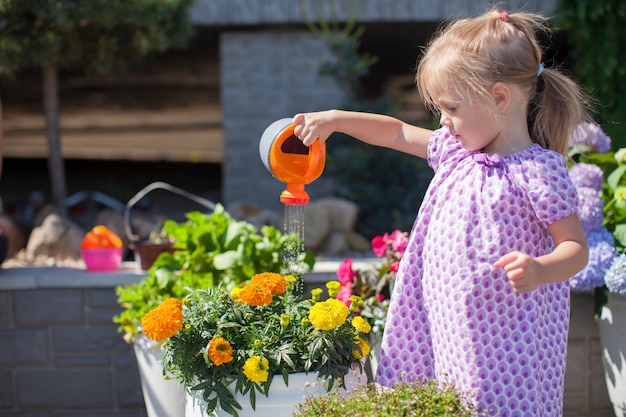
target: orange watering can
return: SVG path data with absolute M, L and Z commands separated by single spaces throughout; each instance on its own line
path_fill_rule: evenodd
M 296 205 L 303 205 L 309 203 L 309 196 L 304 189 L 305 184 L 309 184 L 318 178 L 323 171 L 326 159 L 326 150 L 325 143 L 317 140 L 309 147 L 305 146 L 294 134 L 294 126 L 291 119 L 285 118 L 276 121 L 267 127 L 261 138 L 259 146 L 260 155 L 264 164 L 274 177 L 288 185 L 280 196 L 280 201 L 285 204 Z

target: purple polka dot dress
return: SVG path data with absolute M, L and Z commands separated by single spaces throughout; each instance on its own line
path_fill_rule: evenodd
M 500 158 L 463 149 L 445 127 L 433 132 L 428 149 L 428 160 L 435 173 L 413 228 L 408 246 L 398 271 L 382 343 L 376 382 L 389 387 L 400 381 L 419 381 L 427 377 L 452 383 L 478 408 L 503 417 L 516 416 L 550 417 L 562 415 L 563 390 L 569 317 L 569 290 L 567 281 L 543 285 L 531 293 L 518 294 L 513 291 L 503 270 L 491 265 L 503 255 L 515 250 L 538 256 L 551 252 L 554 246 L 546 229 L 550 224 L 577 211 L 577 194 L 569 176 L 564 157 L 534 144 L 520 152 Z

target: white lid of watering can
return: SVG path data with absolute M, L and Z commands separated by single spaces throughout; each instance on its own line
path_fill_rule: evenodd
M 266 128 L 261 137 L 259 144 L 259 151 L 261 159 L 266 168 L 274 175 L 270 162 L 270 153 L 273 143 L 281 132 L 292 123 L 292 118 L 284 118 L 275 121 Z

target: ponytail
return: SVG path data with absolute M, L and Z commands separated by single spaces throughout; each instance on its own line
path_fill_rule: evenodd
M 545 68 L 538 77 L 536 91 L 534 96 L 529 103 L 528 116 L 529 131 L 534 141 L 543 147 L 567 155 L 570 139 L 579 123 L 590 120 L 590 116 L 586 110 L 587 99 L 573 80 L 555 69 Z

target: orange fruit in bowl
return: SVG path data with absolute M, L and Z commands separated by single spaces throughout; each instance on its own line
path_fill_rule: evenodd
M 91 229 L 84 237 L 81 242 L 81 249 L 103 249 L 122 248 L 123 244 L 119 236 L 103 225 L 99 225 Z

